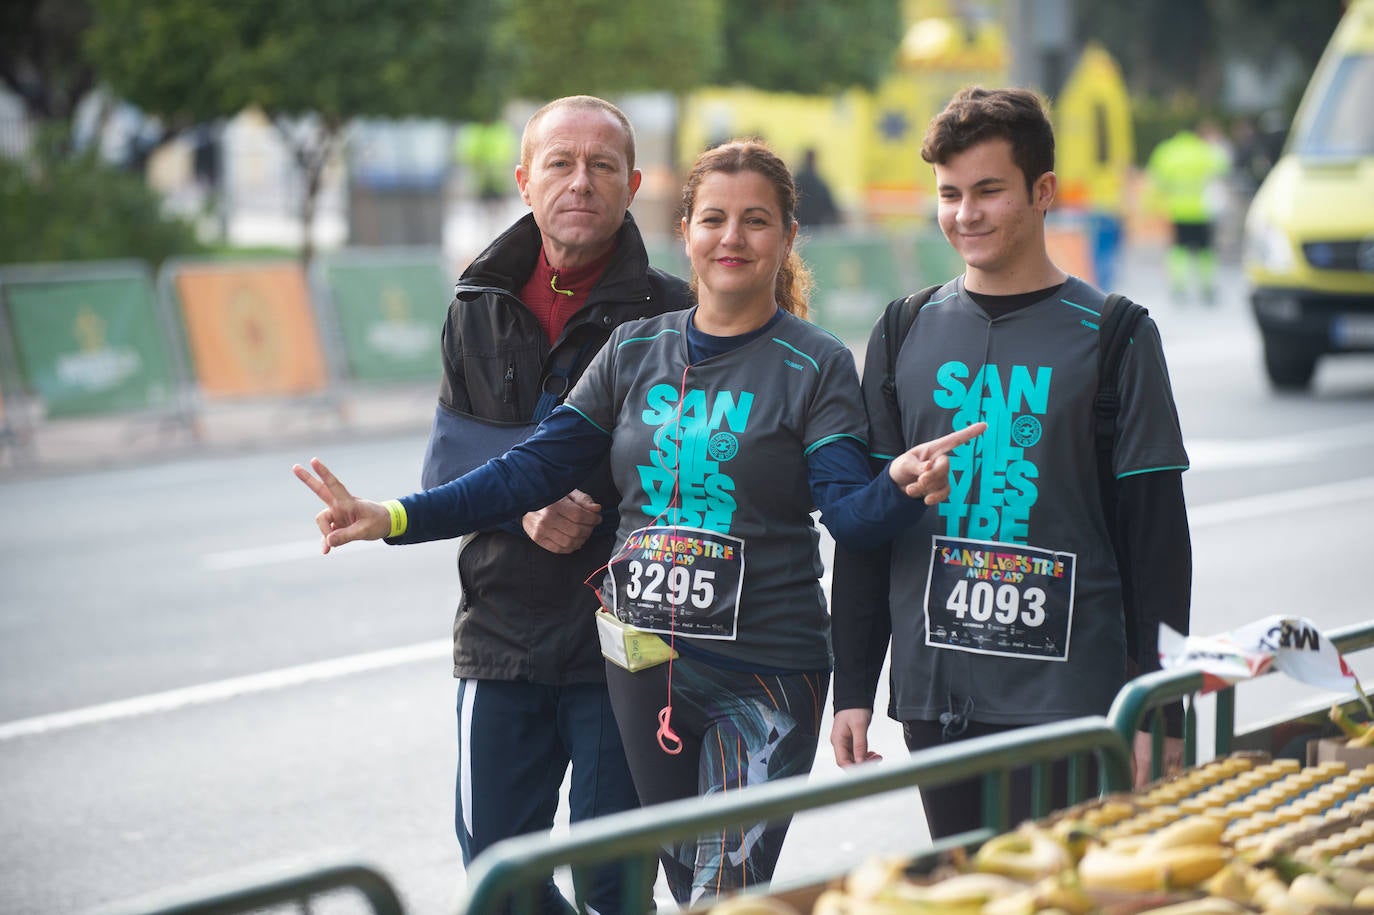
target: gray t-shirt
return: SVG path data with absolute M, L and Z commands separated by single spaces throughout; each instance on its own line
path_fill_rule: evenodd
M 1097 388 L 1098 322 L 1105 295 L 1074 277 L 1046 299 L 993 320 L 964 292 L 961 277 L 944 286 L 920 312 L 898 355 L 895 374 L 901 428 L 872 393 L 869 397 L 872 449 L 878 455 L 891 455 L 979 420 L 989 423 L 984 436 L 957 449 L 950 458 L 951 496 L 893 542 L 891 571 L 893 715 L 902 720 L 933 720 L 950 710 L 989 724 L 1027 724 L 1106 712 L 1125 675 L 1125 635 L 1119 573 L 1099 496 L 1092 406 Z M 1157 327 L 1147 316 L 1138 323 L 1121 365 L 1119 414 L 1113 462 L 1116 477 L 1188 466 Z
M 618 329 L 568 397 L 566 404 L 612 436 L 612 474 L 622 496 L 617 554 L 623 578 L 604 582 L 603 601 L 619 598 L 618 615 L 637 626 L 642 622 L 624 609 L 626 598 L 652 591 L 670 592 L 674 583 L 650 568 L 667 552 L 691 558 L 676 583 L 681 605 L 673 624 L 678 637 L 717 610 L 729 617 L 726 625 L 692 641 L 708 651 L 748 663 L 798 670 L 830 669 L 829 622 L 819 581 L 822 572 L 805 456 L 839 437 L 851 437 L 866 445 L 866 421 L 852 353 L 834 336 L 788 313 L 760 337 L 726 353 L 689 366 L 686 335 L 694 309 L 627 324 Z M 645 527 L 659 527 L 648 537 L 630 535 Z M 721 609 L 737 597 L 738 615 Z

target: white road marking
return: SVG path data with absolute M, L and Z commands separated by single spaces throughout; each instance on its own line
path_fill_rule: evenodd
M 302 685 L 309 682 L 334 679 L 359 673 L 450 656 L 453 648 L 450 640 L 435 640 L 396 648 L 339 658 L 151 694 L 118 701 L 0 724 L 0 742 L 26 736 L 49 733 L 80 726 L 176 710 L 250 694 Z
M 1184 439 L 1193 472 L 1323 461 L 1332 450 L 1344 448 L 1367 448 L 1374 444 L 1374 424 L 1367 423 L 1277 437 L 1259 438 L 1251 440 L 1192 438 Z
M 322 556 L 320 539 L 279 544 L 208 553 L 202 557 L 202 567 L 210 571 L 225 571 L 318 557 Z M 353 553 L 363 549 L 373 549 L 386 545 L 381 541 L 358 541 L 339 548 Z
M 1349 505 L 1363 500 L 1374 499 L 1374 476 L 1316 486 L 1246 497 L 1188 508 L 1190 527 L 1195 528 L 1231 523 L 1279 514 L 1302 511 L 1337 505 Z

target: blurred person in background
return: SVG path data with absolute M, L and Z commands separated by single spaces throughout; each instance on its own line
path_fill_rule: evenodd
M 802 165 L 793 173 L 798 198 L 796 218 L 802 230 L 838 225 L 841 221 L 841 215 L 828 185 L 817 169 L 817 154 L 815 148 L 808 148 L 804 151 Z
M 1214 124 L 1205 120 L 1194 130 L 1184 128 L 1156 146 L 1148 159 L 1146 171 L 1149 182 L 1149 198 L 1170 221 L 1172 235 L 1166 261 L 1172 297 L 1179 303 L 1194 295 L 1209 306 L 1216 301 L 1216 262 L 1217 224 L 1227 205 L 1226 179 L 1231 169 L 1230 156 Z
M 530 212 L 509 227 L 473 260 L 458 282 L 442 335 L 443 378 L 422 477 L 424 487 L 441 485 L 499 455 L 524 438 L 563 400 L 610 335 L 621 323 L 685 307 L 690 298 L 686 282 L 650 267 L 641 234 L 628 209 L 640 184 L 632 125 L 615 105 L 592 96 L 555 99 L 536 112 L 525 125 L 513 181 Z M 570 822 L 635 808 L 637 801 L 610 705 L 594 620 L 597 597 L 582 583 L 608 560 L 614 539 L 617 495 L 604 459 L 558 494 L 511 523 L 485 525 L 460 540 L 456 562 L 461 590 L 453 631 L 458 723 L 456 827 L 465 865 L 497 840 L 552 828 L 562 783 L 571 764 Z M 619 882 L 605 872 L 594 881 L 587 903 L 599 912 L 620 911 Z M 545 885 L 541 909 L 548 914 L 570 910 L 551 879 Z M 508 158 L 492 153 L 492 167 Z
M 1100 481 L 1094 405 L 1098 391 L 1099 321 L 1106 294 L 1059 269 L 1046 249 L 1045 218 L 1056 197 L 1055 135 L 1041 98 L 1026 89 L 961 90 L 931 123 L 920 152 L 936 173 L 939 226 L 964 263 L 966 272 L 935 290 L 900 340 L 888 344 L 881 319 L 869 340 L 863 382 L 874 460 L 975 421 L 986 421 L 987 432 L 951 456 L 951 496 L 882 549 L 859 553 L 837 543 L 832 595 L 835 672 L 832 748 L 841 767 L 879 758 L 867 746 L 878 680 L 891 644 L 889 716 L 902 724 L 907 749 L 914 751 L 1032 725 L 1106 713 L 1120 688 L 1136 672 L 1158 670 L 1158 623 L 1188 631 L 1192 553 L 1180 474 L 1188 466 L 1158 331 L 1148 316 L 1138 319 L 1117 374 L 1119 402 L 1109 466 Z M 980 779 L 921 790 L 931 836 L 940 838 L 984 826 Z M 1013 770 L 1007 809 L 1013 824 L 1029 817 L 1032 790 L 1027 769 Z M 1150 772 L 1150 735 L 1141 732 L 1134 747 L 1138 779 Z M 1055 766 L 1052 803 L 1067 804 L 1067 767 Z M 1182 740 L 1166 739 L 1166 766 L 1182 766 Z M 1169 709 L 1169 735 L 1181 735 L 1181 706 Z
M 650 666 L 606 660 L 605 672 L 635 786 L 645 806 L 738 789 L 808 772 L 814 762 L 830 671 L 829 627 L 813 506 L 834 537 L 861 548 L 891 537 L 948 494 L 947 453 L 974 438 L 985 428 L 978 422 L 908 450 L 873 475 L 863 449 L 865 419 L 853 356 L 840 340 L 804 320 L 808 274 L 796 252 L 795 190 L 786 164 L 760 142 L 727 142 L 700 155 L 687 181 L 681 225 L 699 305 L 618 328 L 566 400 L 528 440 L 459 480 L 387 504 L 355 499 L 319 460 L 293 470 L 327 506 L 316 518 L 325 551 L 360 538 L 406 543 L 456 536 L 542 503 L 609 457 L 620 494 L 620 526 L 599 594 L 618 622 L 603 614 L 597 625 L 637 627 L 640 640 L 668 638 Z M 675 843 L 660 855 L 673 896 L 682 905 L 771 880 L 790 817 Z
M 510 174 L 520 152 L 520 141 L 511 127 L 503 119 L 485 122 L 476 122 L 463 125 L 456 136 L 454 147 L 455 157 L 462 171 L 466 172 L 468 187 L 482 215 L 484 233 L 498 231 L 508 217 L 505 213 L 505 205 L 511 191 Z

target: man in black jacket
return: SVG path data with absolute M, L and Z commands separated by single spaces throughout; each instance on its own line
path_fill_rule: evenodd
M 508 229 L 474 260 L 458 282 L 443 333 L 444 376 L 422 479 L 426 489 L 454 478 L 521 441 L 562 400 L 619 323 L 685 307 L 691 297 L 684 281 L 650 267 L 640 232 L 627 210 L 640 184 L 632 126 L 619 108 L 599 98 L 578 96 L 556 99 L 532 115 L 525 128 L 514 178 L 531 212 Z M 459 729 L 456 826 L 465 864 L 495 841 L 552 827 L 563 779 L 571 763 L 570 820 L 574 822 L 639 806 L 607 695 L 593 614 L 599 603 L 587 581 L 608 561 L 616 527 L 617 496 L 605 463 L 574 492 L 506 528 L 478 532 L 461 540 L 457 559 L 462 592 L 453 629 Z M 619 888 L 613 874 L 596 874 L 586 904 L 601 913 L 620 909 Z M 543 911 L 567 912 L 569 905 L 549 879 L 544 890 Z

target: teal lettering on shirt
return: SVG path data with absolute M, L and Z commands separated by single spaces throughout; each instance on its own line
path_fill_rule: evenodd
M 993 363 L 972 372 L 967 365 L 953 359 L 938 367 L 932 400 L 937 407 L 954 411 L 952 426 L 955 430 L 982 420 L 989 425 L 984 435 L 955 449 L 950 458 L 951 495 L 939 507 L 946 535 L 1018 543 L 1028 543 L 1030 513 L 1038 498 L 1039 466 L 1026 454 L 1040 439 L 1035 435 L 1014 437 L 1013 426 L 1019 421 L 1022 429 L 1039 427 L 1034 419 L 1049 412 L 1053 368 L 1015 365 L 1005 369 Z
M 733 494 L 737 486 L 733 478 L 721 469 L 738 453 L 739 439 L 747 429 L 754 396 L 751 392 L 720 391 L 708 402 L 707 392 L 697 389 L 685 389 L 679 402 L 679 391 L 671 385 L 659 384 L 648 391 L 641 421 L 654 428 L 648 463 L 638 466 L 641 483 L 649 501 L 640 508 L 658 523 L 683 525 L 728 533 L 737 504 Z

